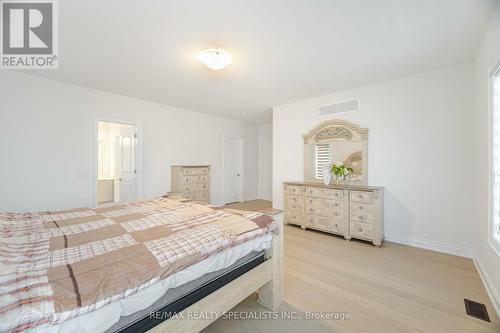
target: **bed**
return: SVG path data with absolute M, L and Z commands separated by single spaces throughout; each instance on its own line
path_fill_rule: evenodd
M 258 302 L 273 311 L 282 301 L 283 222 L 281 212 L 273 215 L 220 208 L 193 201 L 162 197 L 153 199 L 60 211 L 17 214 L 8 213 L 0 214 L 0 332 L 15 332 L 30 331 L 55 333 L 78 332 L 198 332 L 257 290 Z

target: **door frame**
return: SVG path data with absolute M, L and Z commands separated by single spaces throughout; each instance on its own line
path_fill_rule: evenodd
M 223 172 L 222 179 L 222 193 L 223 205 L 226 205 L 225 181 L 226 175 L 225 161 L 226 161 L 225 151 L 227 138 L 236 139 L 239 141 L 239 157 L 240 175 L 239 184 L 238 201 L 240 202 L 244 201 L 244 181 L 245 177 L 244 162 L 244 138 L 239 136 L 231 136 L 223 134 L 222 147 L 222 168 Z
M 137 135 L 135 147 L 135 165 L 137 172 L 135 176 L 136 186 L 136 200 L 143 197 L 143 159 L 142 136 L 142 123 L 119 119 L 99 116 L 94 118 L 92 150 L 92 180 L 93 182 L 92 187 L 93 191 L 92 200 L 92 206 L 98 206 L 98 188 L 97 184 L 98 180 L 98 122 L 106 122 L 134 126 L 136 127 Z

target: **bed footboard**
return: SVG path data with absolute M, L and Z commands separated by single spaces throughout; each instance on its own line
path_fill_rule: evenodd
M 181 332 L 190 333 L 199 332 L 209 325 L 224 313 L 230 310 L 253 293 L 258 291 L 258 302 L 269 309 L 275 310 L 283 301 L 283 212 L 277 212 L 271 216 L 279 226 L 279 233 L 273 233 L 272 246 L 266 253 L 268 260 L 249 271 L 223 287 L 188 307 L 176 316 L 169 319 L 149 330 L 148 333 L 162 333 Z M 208 312 L 211 316 L 196 316 L 196 314 L 207 314 Z

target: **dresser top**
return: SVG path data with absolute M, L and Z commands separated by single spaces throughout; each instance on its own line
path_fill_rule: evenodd
M 300 186 L 306 186 L 324 188 L 336 189 L 349 190 L 383 190 L 384 188 L 385 187 L 372 186 L 357 184 L 343 184 L 337 185 L 333 184 L 329 185 L 324 185 L 323 183 L 317 182 L 291 181 L 283 182 L 283 185 L 284 184 Z
M 172 167 L 176 167 L 191 168 L 199 168 L 210 167 L 210 165 L 172 165 Z

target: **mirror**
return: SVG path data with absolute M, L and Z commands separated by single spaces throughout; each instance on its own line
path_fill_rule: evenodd
M 306 181 L 322 182 L 323 173 L 325 166 L 330 167 L 333 163 L 349 165 L 353 170 L 352 174 L 348 176 L 348 181 L 357 184 L 367 184 L 367 158 L 368 136 L 368 129 L 359 126 L 343 120 L 332 120 L 321 124 L 304 136 L 305 154 L 305 173 L 304 177 Z

